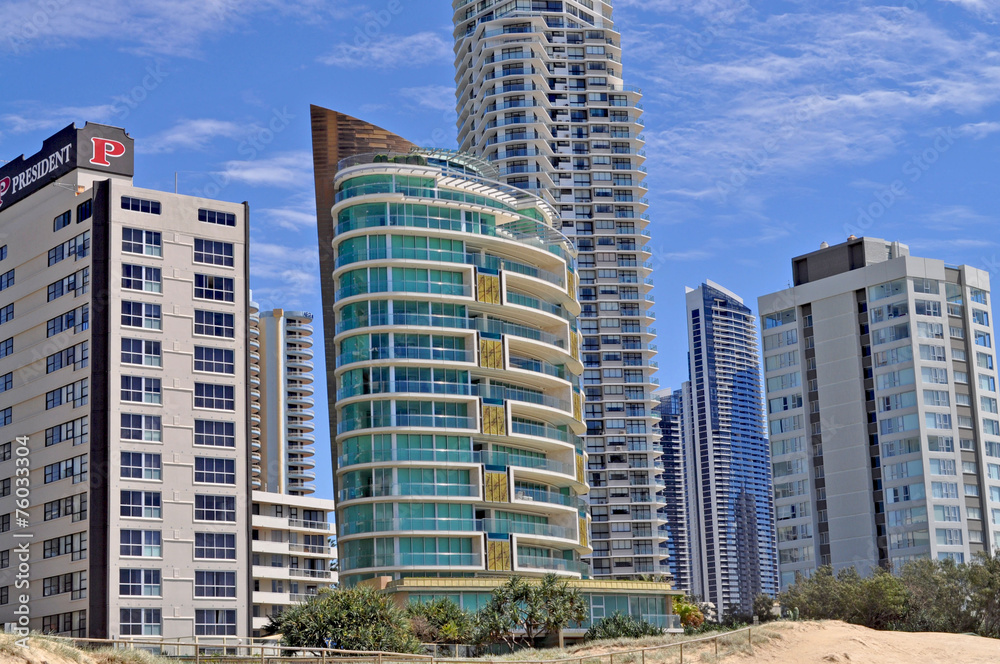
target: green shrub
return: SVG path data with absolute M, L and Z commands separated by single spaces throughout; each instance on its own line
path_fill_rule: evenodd
M 350 650 L 422 653 L 421 644 L 414 634 L 404 611 L 395 605 L 391 597 L 367 587 L 321 591 L 316 597 L 271 617 L 264 631 L 268 634 L 282 634 L 282 645 L 293 647 L 317 648 L 328 647 Z
M 612 616 L 604 618 L 595 623 L 589 628 L 584 637 L 585 641 L 627 638 L 637 638 L 649 636 L 659 636 L 663 634 L 664 630 L 640 618 L 616 612 Z

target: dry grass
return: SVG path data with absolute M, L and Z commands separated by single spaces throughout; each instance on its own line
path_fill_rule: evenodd
M 81 650 L 60 639 L 34 633 L 29 636 L 27 649 L 16 644 L 19 636 L 8 634 L 0 634 L 0 659 L 6 662 L 23 662 L 27 664 L 170 664 L 170 660 L 139 649 L 124 649 L 104 648 L 92 650 Z
M 661 636 L 632 639 L 615 639 L 589 642 L 564 648 L 528 649 L 501 656 L 481 658 L 490 661 L 505 662 L 511 664 L 515 662 L 544 662 L 561 659 L 576 659 L 578 664 L 672 664 L 680 661 L 680 643 L 684 643 L 684 662 L 699 661 L 711 662 L 715 660 L 716 645 L 711 641 L 695 643 L 690 642 L 714 636 L 713 634 L 703 635 L 691 635 L 671 634 Z M 740 653 L 750 653 L 751 649 L 746 630 L 729 633 L 718 633 L 719 647 L 719 659 Z M 752 631 L 753 645 L 764 645 L 775 639 L 781 639 L 782 635 L 777 631 L 763 627 L 755 627 Z M 636 650 L 650 648 L 644 655 Z

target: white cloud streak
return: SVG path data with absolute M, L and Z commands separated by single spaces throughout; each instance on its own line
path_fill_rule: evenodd
M 384 34 L 368 41 L 351 43 L 345 42 L 336 45 L 331 52 L 318 60 L 323 64 L 347 68 L 358 68 L 369 67 L 379 69 L 410 68 L 435 63 L 449 63 L 453 60 L 452 42 L 435 32 L 425 31 L 410 35 L 402 36 L 390 34 Z

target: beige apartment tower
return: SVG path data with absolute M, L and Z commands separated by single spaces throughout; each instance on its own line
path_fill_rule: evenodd
M 133 185 L 133 141 L 121 129 L 89 124 L 79 129 L 71 125 L 45 141 L 39 154 L 14 160 L 0 170 L 0 524 L 0 620 L 35 630 L 84 637 L 184 638 L 247 635 L 250 625 L 249 529 L 250 485 L 247 384 L 247 206 L 138 188 Z M 18 588 L 19 564 L 27 563 L 28 588 Z M 17 470 L 30 468 L 25 485 Z
M 954 266 L 935 259 L 913 257 L 903 243 L 853 236 L 843 243 L 792 259 L 794 287 L 759 298 L 774 484 L 780 580 L 783 589 L 793 582 L 796 572 L 806 573 L 826 563 L 838 570 L 854 566 L 864 575 L 875 565 L 897 569 L 911 559 L 928 558 L 967 561 L 978 552 L 994 552 L 1000 548 L 1000 427 L 989 273 L 966 265 Z
M 313 497 L 314 464 L 313 384 L 312 313 L 279 309 L 261 312 L 256 302 L 251 302 L 249 335 L 250 365 L 251 450 L 253 494 L 251 544 L 253 585 L 252 636 L 260 637 L 269 617 L 296 603 L 307 599 L 336 582 L 338 574 L 329 567 L 336 553 L 328 541 L 333 532 L 327 516 L 335 511 L 332 500 Z

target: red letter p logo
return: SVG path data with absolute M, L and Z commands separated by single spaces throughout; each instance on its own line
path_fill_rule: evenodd
M 92 164 L 106 167 L 111 165 L 107 157 L 119 157 L 125 155 L 125 147 L 123 143 L 114 140 L 96 137 L 92 137 L 93 151 L 94 154 L 90 162 Z
M 0 207 L 3 203 L 2 197 L 9 191 L 11 184 L 11 180 L 9 177 L 5 177 L 2 179 L 0 179 Z

